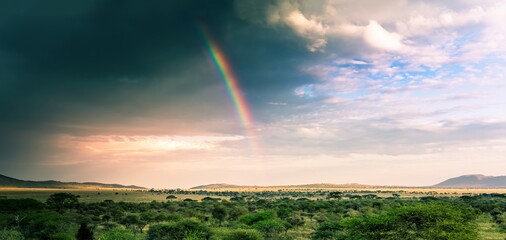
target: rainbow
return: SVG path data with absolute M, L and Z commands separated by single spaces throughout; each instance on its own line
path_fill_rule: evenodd
M 201 28 L 205 42 L 212 60 L 215 66 L 224 82 L 227 89 L 229 95 L 233 103 L 242 124 L 245 128 L 250 129 L 253 125 L 253 121 L 251 111 L 248 105 L 246 100 L 242 94 L 237 78 L 233 72 L 230 64 L 225 56 L 223 52 L 218 45 L 204 27 Z
M 246 100 L 243 95 L 237 78 L 232 69 L 231 65 L 227 59 L 223 51 L 202 24 L 200 24 L 200 29 L 206 46 L 213 63 L 225 84 L 228 93 L 230 98 L 233 103 L 240 121 L 245 129 L 250 140 L 251 148 L 255 153 L 259 153 L 258 148 L 259 150 L 258 144 L 256 141 L 256 135 L 253 128 L 254 127 L 252 114 Z

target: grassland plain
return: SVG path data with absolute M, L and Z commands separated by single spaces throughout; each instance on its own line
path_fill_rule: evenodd
M 103 237 L 113 234 L 133 235 L 133 239 L 141 240 L 148 238 L 151 227 L 165 221 L 184 221 L 184 219 L 195 219 L 211 229 L 215 240 L 241 226 L 260 232 L 268 239 L 271 233 L 259 225 L 254 224 L 246 226 L 248 217 L 256 218 L 263 212 L 273 212 L 269 228 L 278 227 L 275 239 L 323 239 L 315 237 L 318 232 L 325 233 L 325 223 L 332 224 L 339 223 L 341 220 L 370 221 L 367 216 L 387 217 L 389 208 L 407 207 L 419 203 L 423 205 L 439 199 L 451 205 L 466 202 L 475 209 L 482 209 L 477 218 L 471 221 L 476 225 L 477 237 L 469 239 L 503 240 L 506 238 L 504 227 L 498 224 L 497 217 L 505 212 L 504 195 L 506 189 L 400 188 L 389 187 L 359 188 L 302 188 L 253 187 L 249 188 L 229 188 L 182 190 L 155 189 L 145 190 L 121 189 L 90 189 L 0 188 L 0 199 L 25 199 L 30 198 L 44 203 L 54 193 L 70 193 L 79 197 L 84 216 L 91 219 L 90 226 L 93 226 L 97 239 L 109 239 Z M 339 193 L 341 200 L 329 199 L 330 193 Z M 71 235 L 75 233 L 79 225 L 77 221 L 72 224 Z M 59 217 L 71 216 L 79 211 L 70 210 Z M 128 222 L 130 216 L 135 216 L 136 221 L 141 220 L 133 225 Z M 221 220 L 220 211 L 224 206 L 226 218 Z M 96 216 L 89 211 L 90 206 L 100 213 Z M 143 231 L 139 231 L 142 221 L 146 221 Z M 291 224 L 278 226 L 274 223 Z M 108 211 L 98 210 L 105 207 Z M 114 202 L 106 203 L 108 199 Z M 489 201 L 496 201 L 494 205 Z M 121 212 L 114 212 L 121 208 Z M 303 223 L 300 227 L 297 222 Z
M 250 193 L 270 191 L 273 192 L 300 192 L 333 191 L 359 195 L 374 194 L 379 197 L 390 197 L 394 194 L 398 194 L 402 198 L 413 198 L 429 196 L 450 197 L 455 197 L 467 195 L 498 193 L 505 194 L 506 188 L 494 189 L 464 188 L 398 188 L 394 187 L 354 188 L 306 188 L 252 187 L 250 188 L 227 188 L 205 189 L 209 194 L 197 194 L 197 192 L 202 190 L 185 190 L 185 192 L 196 194 L 173 194 L 177 198 L 173 200 L 182 200 L 187 199 L 200 200 L 206 197 L 215 196 L 213 193 L 226 192 L 239 192 Z M 101 202 L 105 200 L 112 200 L 118 202 L 139 202 L 166 201 L 167 195 L 164 190 L 145 190 L 123 189 L 97 188 L 93 189 L 89 188 L 67 189 L 43 188 L 0 188 L 0 198 L 18 199 L 25 198 L 31 198 L 43 202 L 53 193 L 66 192 L 80 196 L 78 201 L 87 203 L 92 202 Z M 218 196 L 222 199 L 227 199 L 230 197 L 224 196 Z
M 166 201 L 167 194 L 164 194 L 160 192 L 150 192 L 146 190 L 115 189 L 19 189 L 9 188 L 7 189 L 0 189 L 0 199 L 4 198 L 13 199 L 31 198 L 43 202 L 52 194 L 64 192 L 67 193 L 71 193 L 79 196 L 79 201 L 85 203 L 98 202 L 102 202 L 105 200 L 112 200 L 116 202 L 141 202 L 162 201 Z M 177 198 L 176 200 L 182 200 L 187 199 L 200 200 L 206 196 L 190 194 L 174 194 Z

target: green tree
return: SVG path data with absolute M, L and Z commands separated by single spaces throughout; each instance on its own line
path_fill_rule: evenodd
M 327 221 L 320 224 L 320 225 L 315 232 L 311 235 L 311 239 L 323 240 L 338 239 L 340 238 L 338 238 L 341 234 L 341 230 L 342 232 L 343 228 L 339 222 L 335 221 Z
M 93 233 L 91 229 L 89 229 L 86 223 L 81 223 L 80 227 L 76 235 L 76 239 L 79 240 L 93 240 Z
M 253 227 L 263 233 L 264 237 L 267 239 L 275 239 L 279 234 L 285 230 L 285 224 L 281 221 L 277 219 L 267 219 L 269 220 L 265 220 L 257 222 L 253 225 Z
M 288 206 L 284 206 L 280 208 L 278 208 L 276 214 L 277 212 L 277 216 L 281 219 L 285 220 L 286 219 L 292 214 L 292 210 L 288 208 L 290 207 Z
M 145 226 L 153 222 L 157 221 L 157 219 L 162 219 L 165 217 L 163 216 L 160 217 L 160 214 L 157 213 L 153 211 L 144 211 L 146 212 L 142 212 L 139 217 L 140 218 L 138 222 L 136 223 L 137 225 L 137 227 L 141 234 L 142 232 L 143 234 L 143 228 L 144 230 Z
M 178 198 L 174 195 L 169 195 L 165 198 L 168 200 L 174 200 Z
M 343 193 L 338 191 L 334 191 L 336 192 L 330 192 L 327 197 L 329 199 L 341 199 L 343 197 Z
M 145 226 L 147 224 L 142 223 L 138 215 L 132 214 L 128 214 L 121 218 L 120 222 L 119 223 L 124 225 L 127 228 L 132 228 L 135 232 L 136 228 L 139 228 L 139 225 Z M 142 232 L 142 230 L 139 231 Z
M 273 211 L 265 210 L 266 211 L 262 211 L 255 213 L 251 214 L 247 214 L 240 217 L 239 220 L 244 223 L 251 226 L 252 225 L 258 222 L 266 220 L 275 219 L 276 217 L 275 213 Z
M 393 209 L 377 215 L 369 215 L 343 220 L 342 223 L 346 239 L 404 239 L 408 240 L 423 239 L 454 240 L 472 240 L 477 239 L 477 226 L 473 223 L 475 216 L 469 207 L 451 205 L 447 203 L 432 202 L 430 203 L 420 204 Z
M 292 216 L 286 219 L 286 221 L 291 225 L 297 229 L 302 226 L 303 226 L 305 222 L 303 218 L 299 216 Z
M 46 201 L 46 204 L 50 207 L 58 211 L 58 212 L 62 212 L 66 209 L 75 207 L 78 203 L 78 198 L 80 197 L 71 193 L 55 193 L 51 195 L 50 195 Z
M 234 221 L 238 219 L 242 216 L 248 213 L 248 209 L 242 206 L 235 206 L 228 209 L 228 219 Z
M 503 212 L 503 213 L 496 215 L 495 218 L 496 221 L 503 230 L 506 230 L 506 212 Z
M 63 239 L 67 238 L 70 239 L 74 239 L 74 237 L 71 233 L 76 231 L 77 227 L 72 222 L 69 218 L 58 213 L 53 211 L 43 211 L 41 212 L 33 213 L 29 213 L 24 221 L 21 222 L 20 227 L 22 232 L 26 238 L 31 239 Z
M 219 221 L 220 226 L 224 220 L 227 216 L 228 213 L 226 208 L 225 207 L 221 205 L 218 205 L 213 208 L 211 213 L 213 217 L 214 218 Z

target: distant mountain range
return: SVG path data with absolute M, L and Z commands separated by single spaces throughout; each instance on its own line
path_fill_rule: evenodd
M 95 182 L 85 182 L 81 183 L 77 182 L 64 182 L 51 180 L 47 181 L 33 181 L 21 180 L 5 176 L 0 174 L 0 188 L 48 188 L 71 189 L 92 189 L 96 188 L 123 189 L 147 189 L 143 187 L 132 185 L 127 186 L 118 184 L 107 184 Z M 474 175 L 465 175 L 449 179 L 435 185 L 428 187 L 441 188 L 506 188 L 506 176 L 488 176 L 476 174 Z M 385 186 L 367 185 L 354 183 L 344 184 L 337 184 L 323 183 L 296 185 L 272 186 L 258 186 L 236 185 L 220 183 L 218 184 L 211 184 L 192 187 L 193 190 L 208 190 L 219 189 L 262 188 L 305 189 L 345 188 L 403 188 L 403 186 Z
M 190 188 L 196 190 L 205 190 L 228 189 L 237 189 L 244 188 L 248 189 L 257 188 L 296 189 L 314 189 L 337 188 L 506 188 L 506 176 L 496 176 L 498 177 L 479 175 L 464 175 L 458 177 L 452 178 L 432 186 L 406 187 L 408 186 L 388 186 L 368 185 L 352 183 L 348 184 L 341 184 L 319 183 L 315 184 L 293 185 L 269 186 L 258 186 L 236 185 L 228 184 L 224 183 L 203 185 Z
M 506 176 L 488 176 L 476 174 L 474 175 L 464 175 L 459 177 L 451 178 L 447 180 L 433 186 L 433 187 L 448 188 L 506 188 Z
M 63 182 L 51 180 L 49 181 L 31 181 L 21 180 L 5 176 L 0 174 L 0 188 L 48 188 L 71 189 L 88 189 L 99 188 L 122 189 L 146 189 L 143 187 L 132 185 L 127 186 L 118 184 L 108 184 L 93 182 L 86 182 L 82 183 L 74 182 Z

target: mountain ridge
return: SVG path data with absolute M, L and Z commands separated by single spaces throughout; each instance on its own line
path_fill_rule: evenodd
M 370 185 L 354 183 L 341 184 L 327 183 L 302 184 L 298 185 L 286 185 L 268 186 L 246 185 L 240 185 L 220 183 L 201 185 L 189 188 L 195 190 L 202 190 L 227 189 L 250 188 L 284 188 L 288 189 L 293 188 L 299 188 L 297 189 L 306 188 L 320 189 L 329 188 L 506 188 L 506 176 L 488 176 L 481 174 L 469 174 L 456 177 L 450 178 L 437 184 L 429 186 L 422 186 L 378 185 Z
M 486 176 L 482 174 L 467 174 L 469 175 L 464 175 L 457 177 L 451 178 L 432 186 L 433 187 L 442 187 L 465 188 L 506 188 L 506 176 Z
M 327 183 L 321 183 L 290 185 L 267 186 L 249 185 L 239 185 L 223 183 L 208 184 L 191 187 L 192 190 L 200 190 L 252 188 L 271 188 L 302 189 L 306 188 L 313 189 L 336 188 L 506 188 L 506 176 L 488 176 L 481 174 L 469 174 L 451 178 L 431 186 L 392 186 L 370 185 L 354 183 L 341 184 Z M 117 189 L 121 188 L 130 189 L 145 189 L 147 188 L 133 185 L 110 184 L 95 182 L 64 182 L 53 180 L 42 181 L 22 180 L 10 177 L 0 174 L 0 188 L 59 188 L 64 189 L 95 188 L 102 188 Z
M 122 188 L 131 189 L 146 189 L 146 188 L 134 185 L 108 184 L 104 183 L 92 182 L 63 182 L 54 180 L 38 181 L 26 180 L 22 180 L 10 177 L 0 174 L 0 187 L 5 188 L 60 188 L 64 189 L 95 188 L 101 188 L 118 189 Z

